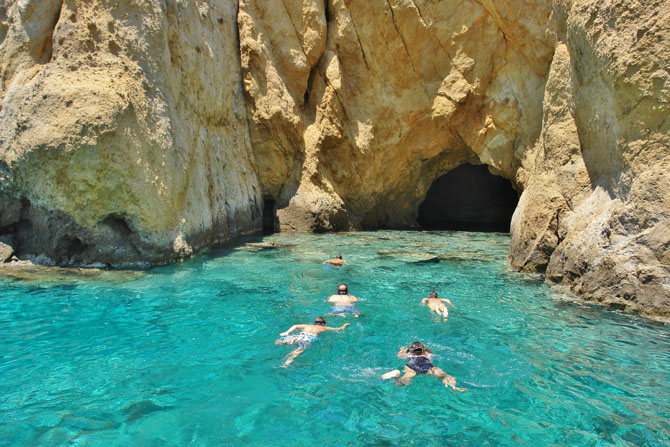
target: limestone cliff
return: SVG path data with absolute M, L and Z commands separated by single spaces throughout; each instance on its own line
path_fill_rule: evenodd
M 536 144 L 528 150 L 519 176 L 525 178 L 521 200 L 513 219 L 510 258 L 515 267 L 528 271 L 546 270 L 548 278 L 568 284 L 584 298 L 648 314 L 670 316 L 670 169 L 670 124 L 667 119 L 670 113 L 670 5 L 661 1 L 646 2 L 644 6 L 632 1 L 607 2 L 592 1 L 554 1 L 558 19 L 558 40 L 545 91 L 542 132 Z
M 3 2 L 0 12 L 0 62 L 2 105 L 0 116 L 0 230 L 15 233 L 20 256 L 44 254 L 58 262 L 111 262 L 158 261 L 189 255 L 193 250 L 234 235 L 259 229 L 262 201 L 251 154 L 237 51 L 236 5 L 226 2 L 195 5 L 190 2 L 81 2 L 69 0 L 23 0 Z
M 416 227 L 419 207 L 433 181 L 463 163 L 486 164 L 492 173 L 507 178 L 522 195 L 512 223 L 511 265 L 521 270 L 546 272 L 547 277 L 570 286 L 586 298 L 642 312 L 670 316 L 668 135 L 670 8 L 664 1 L 606 0 L 274 0 L 204 1 L 90 2 L 21 0 L 5 2 L 0 9 L 0 58 L 2 106 L 0 113 L 0 235 L 12 239 L 19 255 L 44 253 L 61 261 L 160 260 L 174 258 L 218 240 L 259 228 L 263 201 L 275 205 L 281 230 L 329 231 L 356 228 Z
M 276 200 L 281 229 L 339 230 L 348 228 L 415 227 L 418 207 L 434 179 L 464 162 L 487 163 L 495 172 L 513 179 L 520 164 L 519 149 L 531 144 L 539 135 L 544 81 L 553 53 L 552 9 L 550 1 L 522 2 L 510 7 L 509 2 L 378 0 L 334 0 L 325 3 L 320 0 L 270 0 L 259 2 L 241 0 L 239 18 L 242 65 L 252 121 L 252 146 L 257 160 L 282 159 L 259 169 L 264 192 Z

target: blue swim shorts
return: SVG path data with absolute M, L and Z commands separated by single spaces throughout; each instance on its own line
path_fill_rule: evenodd
M 361 312 L 353 305 L 349 305 L 347 306 L 334 306 L 331 311 L 331 314 L 351 313 L 355 313 L 357 314 Z

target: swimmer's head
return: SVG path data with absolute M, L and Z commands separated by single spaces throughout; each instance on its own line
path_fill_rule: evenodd
M 339 254 L 335 256 L 335 258 L 341 260 L 343 259 L 341 254 Z
M 348 295 L 348 288 L 346 284 L 339 284 L 338 287 L 338 295 Z
M 410 353 L 414 354 L 419 355 L 424 353 L 426 349 L 425 345 L 422 344 L 424 343 L 418 342 L 414 342 L 408 347 L 407 351 Z
M 436 298 L 438 297 L 438 293 L 434 291 L 431 291 L 429 295 L 430 298 Z
M 325 321 L 324 317 L 320 316 L 316 318 L 314 322 L 315 325 L 320 325 L 324 326 L 326 325 L 326 321 Z

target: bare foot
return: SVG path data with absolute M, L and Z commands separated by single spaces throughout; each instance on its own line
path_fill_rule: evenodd
M 393 370 L 382 375 L 381 378 L 384 380 L 393 379 L 391 378 L 395 379 L 399 378 L 401 376 L 401 372 L 398 370 Z

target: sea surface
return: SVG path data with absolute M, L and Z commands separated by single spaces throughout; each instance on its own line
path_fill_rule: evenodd
M 211 249 L 182 263 L 131 272 L 113 272 L 97 278 L 62 277 L 27 280 L 0 279 L 0 446 L 307 446 L 670 446 L 670 327 L 608 309 L 577 304 L 536 276 L 512 272 L 506 263 L 509 235 L 459 232 L 358 232 L 341 234 L 282 234 L 254 240 L 252 244 Z M 352 324 L 343 331 L 325 333 L 286 369 L 279 366 L 293 347 L 273 345 L 279 333 L 298 323 L 309 323 L 330 310 L 327 298 L 341 281 L 347 283 L 352 294 L 362 298 L 360 318 L 325 316 L 329 325 Z M 384 372 L 404 366 L 396 356 L 398 348 L 420 340 L 437 353 L 433 361 L 469 391 L 460 393 L 444 387 L 435 377 L 417 376 L 407 388 L 379 378 Z M 418 303 L 433 289 L 454 302 L 447 322 Z M 323 269 L 321 262 L 341 252 L 351 266 Z

